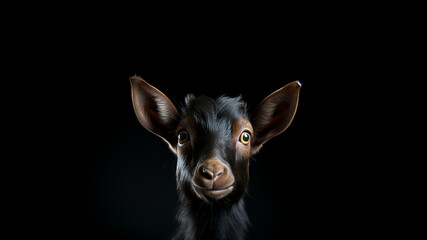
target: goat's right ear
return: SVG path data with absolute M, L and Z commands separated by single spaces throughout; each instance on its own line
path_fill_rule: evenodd
M 176 154 L 177 137 L 176 139 L 175 132 L 176 128 L 179 122 L 179 113 L 171 101 L 160 91 L 146 82 L 146 81 L 141 78 L 135 76 L 130 78 L 132 93 L 132 99 L 135 112 L 139 121 L 146 129 L 160 137 L 168 143 L 172 151 Z

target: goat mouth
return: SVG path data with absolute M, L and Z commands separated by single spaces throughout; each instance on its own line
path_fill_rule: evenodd
M 202 194 L 204 197 L 201 198 L 206 199 L 207 196 L 209 198 L 220 199 L 226 196 L 230 193 L 231 193 L 234 187 L 234 183 L 224 187 L 216 189 L 214 188 L 210 188 L 202 187 L 198 185 L 193 183 L 193 185 L 195 189 L 200 198 Z

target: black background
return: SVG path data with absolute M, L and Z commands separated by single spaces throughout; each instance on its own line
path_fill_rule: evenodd
M 50 109 L 54 116 L 49 121 L 53 130 L 48 148 L 50 158 L 42 164 L 39 178 L 43 181 L 33 184 L 40 187 L 33 191 L 35 231 L 58 238 L 90 237 L 104 239 L 170 239 L 176 227 L 175 216 L 178 201 L 175 183 L 176 158 L 163 141 L 143 128 L 137 120 L 132 106 L 129 77 L 138 75 L 160 90 L 179 106 L 187 93 L 217 97 L 223 94 L 234 97 L 241 94 L 251 110 L 267 95 L 294 80 L 299 80 L 302 84 L 298 109 L 292 124 L 284 133 L 266 143 L 259 153 L 251 159 L 249 188 L 245 197 L 246 207 L 251 223 L 247 239 L 277 239 L 299 237 L 332 237 L 365 236 L 367 232 L 378 228 L 378 211 L 371 208 L 377 204 L 374 198 L 376 191 L 370 184 L 372 168 L 367 167 L 368 160 L 361 156 L 361 147 L 355 141 L 361 130 L 359 123 L 366 119 L 366 113 L 361 113 L 359 99 L 351 96 L 366 73 L 358 70 L 370 68 L 369 64 L 360 60 L 365 46 L 354 41 L 354 36 L 344 31 L 337 33 L 315 25 L 314 28 L 280 32 L 277 28 L 238 32 L 231 30 L 196 34 L 160 28 L 161 35 L 152 32 L 145 34 L 144 28 L 134 35 L 128 33 L 116 34 L 108 30 L 90 29 L 75 35 L 63 35 L 66 40 L 51 56 L 58 83 L 53 95 L 46 101 L 53 103 Z M 369 150 L 371 146 L 365 145 L 362 150 Z M 365 93 L 357 91 L 358 96 Z
M 418 76 L 410 77 L 421 64 L 412 55 L 419 55 L 419 14 L 400 5 L 301 3 L 301 6 L 260 4 L 218 5 L 166 4 L 157 7 L 135 6 L 125 10 L 116 4 L 78 5 L 22 5 L 9 9 L 3 31 L 3 71 L 10 75 L 2 78 L 3 126 L 2 190 L 4 229 L 16 237 L 41 237 L 47 239 L 170 239 L 176 226 L 174 218 L 177 205 L 175 182 L 175 157 L 164 142 L 139 125 L 132 108 L 129 78 L 137 74 L 162 91 L 176 104 L 181 104 L 187 92 L 215 97 L 224 94 L 232 96 L 242 95 L 251 110 L 267 95 L 291 81 L 298 80 L 302 83 L 299 106 L 293 123 L 283 134 L 269 141 L 251 161 L 249 186 L 245 201 L 251 224 L 247 239 L 341 238 L 408 235 L 420 228 L 420 207 L 416 203 L 424 186 L 417 186 L 424 175 L 416 173 L 421 154 L 415 156 L 422 143 L 409 135 L 420 131 L 410 113 L 423 94 L 414 93 L 422 88 Z

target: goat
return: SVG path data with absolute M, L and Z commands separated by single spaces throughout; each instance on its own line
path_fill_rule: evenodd
M 243 197 L 249 181 L 249 162 L 250 156 L 256 153 L 266 141 L 281 133 L 289 126 L 293 119 L 297 108 L 301 84 L 297 81 L 292 82 L 269 95 L 260 103 L 251 116 L 247 114 L 246 104 L 238 97 L 233 98 L 222 96 L 215 100 L 205 96 L 196 97 L 190 94 L 185 97 L 185 105 L 181 110 L 181 115 L 167 96 L 141 78 L 135 76 L 130 78 L 134 110 L 139 121 L 145 128 L 163 139 L 177 156 L 176 178 L 180 204 L 178 210 L 177 219 L 180 224 L 174 239 L 243 239 L 249 223 L 244 204 Z

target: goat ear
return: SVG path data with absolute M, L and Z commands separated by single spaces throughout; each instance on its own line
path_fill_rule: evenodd
M 252 154 L 256 153 L 265 142 L 285 131 L 292 121 L 294 117 L 297 108 L 299 96 L 299 92 L 301 85 L 298 81 L 294 81 L 274 92 L 264 99 L 255 110 L 251 118 L 251 122 L 254 130 L 254 139 L 251 145 L 251 149 Z
M 134 110 L 139 121 L 146 129 L 160 137 L 167 142 L 174 153 L 176 153 L 176 149 L 177 139 L 175 135 L 175 131 L 179 121 L 179 113 L 171 101 L 160 91 L 146 82 L 146 81 L 138 77 L 132 77 L 130 78 L 132 93 L 132 98 Z

